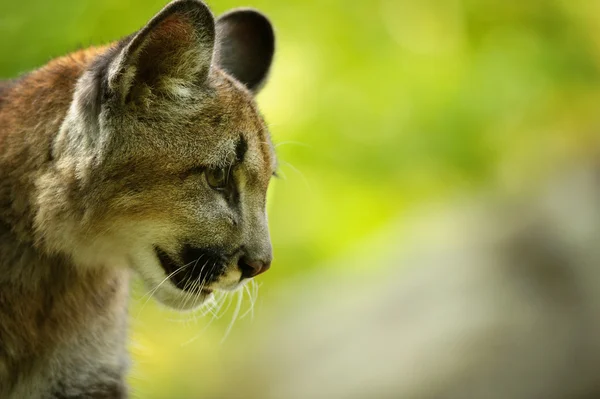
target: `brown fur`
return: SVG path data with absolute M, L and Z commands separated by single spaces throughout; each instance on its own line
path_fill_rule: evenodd
M 0 83 L 0 322 L 0 398 L 71 397 L 114 398 L 126 396 L 123 378 L 128 363 L 125 349 L 128 283 L 131 270 L 138 271 L 157 299 L 178 309 L 199 306 L 214 289 L 234 289 L 258 272 L 248 265 L 270 264 L 271 250 L 264 211 L 265 193 L 276 162 L 265 125 L 256 108 L 252 93 L 262 85 L 272 58 L 258 66 L 228 51 L 224 62 L 261 79 L 247 80 L 243 73 L 230 75 L 211 62 L 213 53 L 238 43 L 238 37 L 217 37 L 214 28 L 232 23 L 224 18 L 215 22 L 204 4 L 193 0 L 177 0 L 165 8 L 140 32 L 111 45 L 83 50 L 59 59 L 19 79 Z M 268 20 L 252 10 L 239 10 L 227 15 L 240 15 L 246 35 L 249 27 L 264 39 L 254 43 L 274 43 Z M 225 169 L 234 183 L 227 197 L 207 185 L 202 175 L 213 168 Z M 184 287 L 167 278 L 167 264 L 156 256 L 158 249 L 186 274 Z M 192 271 L 186 256 L 196 260 Z M 196 272 L 198 262 L 205 264 Z

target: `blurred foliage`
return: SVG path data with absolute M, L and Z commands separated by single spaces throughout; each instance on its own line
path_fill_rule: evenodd
M 195 314 L 178 315 L 156 306 L 138 286 L 132 308 L 134 366 L 130 377 L 138 398 L 213 397 L 222 385 L 236 382 L 219 361 L 227 350 L 244 357 L 244 329 L 261 329 L 261 303 L 277 300 L 278 293 L 291 289 L 293 280 L 324 272 L 330 263 L 331 273 L 352 273 L 337 258 L 373 248 L 362 244 L 394 219 L 400 218 L 418 204 L 484 186 L 517 191 L 549 173 L 566 160 L 585 156 L 598 142 L 600 91 L 600 2 L 581 0 L 534 0 L 518 2 L 495 0 L 413 0 L 339 1 L 211 0 L 210 4 L 216 14 L 236 6 L 253 6 L 268 14 L 277 29 L 278 49 L 271 80 L 258 99 L 270 127 L 280 159 L 280 179 L 273 183 L 268 204 L 276 259 L 272 271 L 260 278 L 261 292 L 254 308 L 255 318 L 246 317 L 236 323 L 224 345 L 220 344 L 232 315 L 236 299 L 228 311 L 221 307 L 220 318 Z M 166 1 L 162 0 L 27 0 L 19 2 L 3 1 L 0 6 L 0 78 L 13 77 L 79 47 L 108 42 L 139 29 Z M 378 252 L 399 240 L 379 234 Z M 365 264 L 364 269 L 376 269 L 378 264 Z

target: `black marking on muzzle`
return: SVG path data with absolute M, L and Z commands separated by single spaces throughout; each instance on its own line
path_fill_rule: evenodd
M 200 289 L 206 289 L 208 285 L 216 281 L 225 272 L 227 265 L 227 259 L 221 252 L 213 249 L 193 247 L 189 245 L 185 245 L 181 252 L 178 260 L 176 260 L 160 248 L 155 246 L 155 252 L 165 272 L 169 278 L 179 289 L 189 291 L 197 291 Z

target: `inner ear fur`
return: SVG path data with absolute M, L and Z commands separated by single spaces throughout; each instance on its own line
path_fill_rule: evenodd
M 215 64 L 242 83 L 252 92 L 257 93 L 265 83 L 272 63 L 275 49 L 275 38 L 273 28 L 268 18 L 261 13 L 253 9 L 236 9 L 222 15 L 216 22 L 216 41 Z
M 121 97 L 124 101 L 148 91 L 161 91 L 174 84 L 181 86 L 201 81 L 207 77 L 213 57 L 215 42 L 215 23 L 213 15 L 203 2 L 195 0 L 175 0 L 162 9 L 148 24 L 131 38 L 115 59 L 109 70 L 108 83 L 110 89 Z

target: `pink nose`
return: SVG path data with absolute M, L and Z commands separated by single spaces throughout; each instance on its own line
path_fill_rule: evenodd
M 239 261 L 238 264 L 241 270 L 243 278 L 251 278 L 256 276 L 265 272 L 269 269 L 271 265 L 271 261 L 253 260 L 242 257 Z

